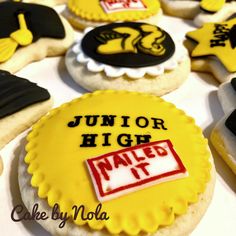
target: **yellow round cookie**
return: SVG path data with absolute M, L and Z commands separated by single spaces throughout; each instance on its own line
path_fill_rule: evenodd
M 34 126 L 32 132 L 27 136 L 28 142 L 26 148 L 27 154 L 24 161 L 28 164 L 28 171 L 32 176 L 31 182 L 32 186 L 38 188 L 38 198 L 46 199 L 52 208 L 58 202 L 61 212 L 65 212 L 74 217 L 73 206 L 85 205 L 85 212 L 94 211 L 99 203 L 96 196 L 91 178 L 85 161 L 89 159 L 139 144 L 141 140 L 153 142 L 169 139 L 188 173 L 188 177 L 173 180 L 158 184 L 103 202 L 101 210 L 109 215 L 109 220 L 84 220 L 79 217 L 74 219 L 74 223 L 80 226 L 86 224 L 93 230 L 107 229 L 110 233 L 115 234 L 123 232 L 130 235 L 135 235 L 142 231 L 148 233 L 156 232 L 160 226 L 173 224 L 175 216 L 185 214 L 189 204 L 197 202 L 199 194 L 204 192 L 210 177 L 211 165 L 209 159 L 210 155 L 207 143 L 203 136 L 200 128 L 196 126 L 193 119 L 187 116 L 173 105 L 155 96 L 132 92 L 120 91 L 98 91 L 91 94 L 87 94 L 51 111 L 49 115 L 44 117 Z
M 155 0 L 139 0 L 133 2 L 139 2 L 140 6 L 131 8 L 127 7 L 119 8 L 121 7 L 112 6 L 113 1 L 109 1 L 103 0 L 105 1 L 90 0 L 89 5 L 86 0 L 68 0 L 68 9 L 75 15 L 83 19 L 90 21 L 96 21 L 101 22 L 106 21 L 110 22 L 119 21 L 132 21 L 145 19 L 157 14 L 160 9 L 160 5 L 159 1 Z M 106 10 L 106 8 L 101 4 L 106 1 L 108 6 L 111 6 L 110 10 Z M 126 5 L 133 1 L 123 1 L 124 3 L 119 5 Z

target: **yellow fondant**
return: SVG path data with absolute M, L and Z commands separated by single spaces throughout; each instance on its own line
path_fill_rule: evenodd
M 144 5 L 147 7 L 146 10 L 140 10 L 124 11 L 109 13 L 107 14 L 103 9 L 98 0 L 90 0 L 89 3 L 85 0 L 69 0 L 68 2 L 68 6 L 69 10 L 79 17 L 80 17 L 87 20 L 94 21 L 107 21 L 111 22 L 116 21 L 132 21 L 145 19 L 150 17 L 158 13 L 160 9 L 160 4 L 158 0 L 143 0 Z
M 229 38 L 228 33 L 232 27 L 236 24 L 236 18 L 222 23 L 207 23 L 201 28 L 191 32 L 187 32 L 187 36 L 197 42 L 196 46 L 192 52 L 191 57 L 208 56 L 212 55 L 217 57 L 222 63 L 229 72 L 236 72 L 236 65 L 235 61 L 236 55 L 236 48 L 232 48 Z M 218 41 L 219 46 L 215 46 L 217 41 Z
M 123 232 L 134 235 L 141 231 L 148 232 L 155 232 L 159 226 L 173 224 L 176 215 L 184 214 L 187 210 L 188 204 L 197 202 L 199 193 L 204 192 L 206 184 L 210 177 L 210 171 L 209 154 L 207 143 L 202 134 L 201 129 L 196 126 L 193 119 L 185 115 L 183 111 L 179 110 L 173 105 L 155 96 L 125 91 L 98 91 L 91 94 L 87 94 L 50 112 L 50 114 L 44 117 L 33 127 L 32 132 L 27 136 L 28 142 L 26 148 L 27 154 L 24 161 L 29 165 L 28 171 L 32 176 L 31 185 L 38 188 L 38 194 L 40 198 L 46 198 L 51 208 L 55 203 L 59 203 L 61 211 L 73 214 L 72 205 L 85 205 L 86 212 L 94 210 L 98 203 L 85 162 L 86 159 L 121 149 L 117 142 L 117 135 L 123 133 L 130 134 L 133 140 L 132 145 L 135 145 L 135 134 L 148 134 L 152 136 L 151 141 L 170 139 L 188 172 L 189 177 L 156 185 L 103 203 L 102 210 L 106 212 L 110 218 L 106 221 L 82 221 L 80 217 L 73 221 L 79 225 L 88 224 L 91 229 L 98 230 L 105 228 L 111 233 L 116 234 Z M 98 120 L 97 126 L 87 127 L 85 121 L 81 120 L 80 125 L 72 128 L 68 127 L 68 122 L 73 120 L 74 116 L 97 115 L 116 115 L 114 126 L 100 126 L 102 120 Z M 96 147 L 81 147 L 81 134 L 98 133 Z M 137 127 L 135 119 L 139 116 L 144 116 L 150 121 L 146 128 Z M 153 129 L 152 117 L 163 119 L 166 129 Z M 103 146 L 103 133 L 111 133 L 111 146 Z M 121 116 L 130 116 L 129 127 L 121 127 Z
M 224 142 L 220 136 L 220 135 L 217 130 L 214 130 L 211 134 L 210 138 L 212 143 L 217 151 L 221 156 L 223 159 L 232 170 L 236 176 L 236 167 L 235 163 L 232 158 L 230 154 L 228 153 L 226 148 Z
M 139 49 L 144 52 L 150 54 L 157 56 L 163 55 L 164 54 L 166 50 L 162 44 L 161 44 L 164 40 L 165 39 L 165 35 L 160 29 L 153 25 L 149 25 L 145 24 L 141 26 L 141 28 L 145 33 L 149 33 L 147 36 L 143 37 L 140 41 Z
M 33 39 L 33 36 L 31 32 L 27 27 L 27 25 L 25 19 L 24 14 L 20 14 L 19 13 L 18 18 L 20 29 L 12 33 L 10 36 L 13 39 L 20 45 L 22 46 L 26 46 L 32 43 Z
M 6 38 L 0 39 L 0 62 L 4 62 L 11 58 L 15 52 L 16 48 L 17 50 L 18 45 L 22 46 L 26 46 L 32 43 L 33 39 L 33 36 L 31 32 L 27 27 L 27 25 L 25 19 L 24 14 L 20 13 L 17 17 L 18 18 L 19 26 L 19 30 L 14 31 L 16 32 L 11 33 L 9 38 Z
M 4 62 L 11 58 L 18 46 L 17 42 L 11 38 L 2 38 L 4 39 L 0 39 L 0 63 Z
M 117 27 L 112 30 L 112 31 L 116 32 L 120 34 L 122 34 L 117 38 L 113 39 L 113 38 L 107 40 L 105 44 L 101 44 L 97 49 L 98 53 L 105 54 L 127 53 L 129 52 L 131 53 L 135 53 L 137 52 L 137 48 L 135 46 L 136 42 L 140 39 L 140 31 L 130 27 Z M 112 32 L 110 32 L 110 35 L 115 34 Z M 128 37 L 126 36 L 129 35 Z
M 116 27 L 109 31 L 105 31 L 104 33 L 100 34 L 98 39 L 104 43 L 97 47 L 97 52 L 101 54 L 106 54 L 129 53 L 137 53 L 137 46 L 139 50 L 147 54 L 158 56 L 165 54 L 166 50 L 162 44 L 165 39 L 165 33 L 157 27 L 153 25 L 144 24 L 140 26 L 142 31 L 131 27 Z M 143 31 L 145 34 L 145 36 L 142 35 Z
M 216 12 L 220 10 L 224 5 L 226 1 L 227 0 L 202 0 L 200 4 L 201 8 L 207 11 L 212 12 Z

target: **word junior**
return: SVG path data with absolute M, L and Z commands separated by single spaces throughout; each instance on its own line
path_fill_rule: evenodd
M 104 115 L 103 115 L 86 115 L 82 116 L 74 116 L 74 120 L 68 122 L 67 127 L 74 128 L 79 126 L 96 127 L 94 126 L 109 127 L 116 127 L 120 127 L 124 128 L 124 131 L 131 129 L 132 130 L 133 125 L 142 129 L 149 128 L 160 130 L 167 130 L 164 123 L 163 119 L 153 117 L 149 118 L 143 116 L 139 116 L 133 119 L 129 116 Z M 144 143 L 149 143 L 151 140 L 151 134 L 136 134 L 132 135 L 126 132 L 124 133 L 120 133 L 116 138 L 118 144 L 122 147 L 128 147 L 139 144 Z M 96 147 L 99 134 L 95 133 L 85 133 L 81 135 L 81 142 L 80 147 Z M 112 146 L 110 141 L 112 137 L 112 133 L 108 132 L 100 134 L 99 140 L 102 140 L 101 145 L 104 146 Z

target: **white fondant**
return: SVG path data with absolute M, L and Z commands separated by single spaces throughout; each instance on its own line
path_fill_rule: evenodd
M 126 154 L 129 158 L 132 163 L 125 162 L 129 164 L 125 166 L 121 164 L 116 167 L 114 163 L 114 153 L 109 154 L 111 155 L 102 156 L 97 159 L 96 158 L 92 158 L 87 161 L 87 165 L 90 173 L 97 197 L 100 202 L 106 201 L 126 194 L 132 192 L 164 182 L 178 179 L 179 178 L 185 177 L 188 175 L 187 171 L 180 171 L 180 166 L 171 150 L 168 142 L 165 140 L 155 144 L 148 144 L 143 147 L 133 150 L 125 150 L 117 155 L 124 160 L 125 160 L 122 154 Z M 98 164 L 102 162 L 108 162 L 112 165 L 112 170 L 105 170 L 109 177 L 109 181 L 104 177 Z M 148 147 L 151 151 L 151 153 L 156 156 L 151 158 L 145 155 L 144 148 Z M 159 155 L 155 149 L 155 147 L 160 147 L 168 153 L 164 155 Z M 100 185 L 105 196 L 100 193 L 96 179 L 97 173 L 99 176 L 98 180 Z M 173 174 L 166 176 L 159 176 L 168 173 L 178 170 L 178 173 Z M 136 169 L 139 178 L 135 177 L 131 169 Z M 137 166 L 144 163 L 147 164 L 144 169 Z M 120 189 L 114 193 L 109 193 L 110 191 Z M 145 158 L 142 160 L 136 158 L 138 157 Z M 140 181 L 148 181 L 145 183 L 140 183 Z M 91 163 L 93 163 L 93 168 L 90 167 Z M 135 158 L 134 152 L 137 156 Z M 150 179 L 155 178 L 157 179 Z
M 114 78 L 119 77 L 125 75 L 132 79 L 136 79 L 141 78 L 147 75 L 154 77 L 158 76 L 169 70 L 173 70 L 177 67 L 179 63 L 183 62 L 186 58 L 188 54 L 187 51 L 179 40 L 175 40 L 175 51 L 171 58 L 170 58 L 164 62 L 157 65 L 153 66 L 138 68 L 130 68 L 118 67 L 112 66 L 98 62 L 91 58 L 86 55 L 85 54 L 81 48 L 81 40 L 83 39 L 79 38 L 73 47 L 72 50 L 76 55 L 76 61 L 81 64 L 84 64 L 90 72 L 94 72 L 95 73 L 104 71 L 105 75 L 108 77 Z M 92 28 L 91 27 L 87 29 L 86 28 L 85 33 L 89 32 Z
M 236 110 L 236 92 L 233 88 L 230 81 L 225 83 L 221 84 L 218 91 L 218 97 L 220 101 L 222 108 L 225 114 L 230 114 L 235 108 Z
M 233 88 L 231 84 L 231 81 L 221 84 L 218 90 L 218 97 L 221 104 L 221 106 L 225 114 L 223 118 L 217 123 L 215 127 L 215 131 L 219 133 L 222 144 L 218 144 L 218 145 L 222 145 L 226 151 L 228 160 L 229 164 L 230 162 L 235 168 L 236 164 L 236 154 L 235 156 L 236 150 L 236 137 L 234 133 L 229 129 L 226 127 L 225 123 L 228 118 L 231 114 L 236 108 L 236 92 Z

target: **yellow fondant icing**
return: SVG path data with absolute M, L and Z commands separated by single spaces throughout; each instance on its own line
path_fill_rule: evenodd
M 112 35 L 112 33 L 116 32 L 120 34 L 122 34 L 117 38 L 113 39 L 113 38 L 107 40 L 107 41 L 105 44 L 99 45 L 98 50 L 97 48 L 98 53 L 105 54 L 125 53 L 132 52 L 130 53 L 135 53 L 137 52 L 137 48 L 135 46 L 136 42 L 140 39 L 140 32 L 137 30 L 133 28 L 127 27 L 117 27 L 112 30 L 113 31 L 115 32 L 110 32 L 111 37 Z M 128 37 L 126 36 L 129 35 Z
M 215 56 L 222 62 L 226 69 L 230 72 L 236 72 L 236 62 L 235 64 L 236 52 L 235 41 L 234 34 L 230 35 L 230 32 L 236 23 L 236 18 L 222 23 L 207 23 L 201 28 L 191 32 L 187 32 L 187 37 L 197 42 L 196 46 L 192 52 L 191 57 L 207 56 L 211 56 L 211 55 Z
M 145 36 L 142 36 L 142 32 L 140 30 L 130 27 L 115 27 L 110 31 L 106 31 L 99 35 L 99 40 L 105 42 L 97 47 L 97 53 L 104 54 L 128 53 L 138 53 L 137 46 L 139 50 L 147 54 L 158 56 L 164 55 L 166 50 L 162 43 L 165 39 L 165 33 L 157 27 L 153 25 L 144 24 L 140 27 L 143 32 L 145 32 Z
M 33 36 L 31 32 L 28 28 L 26 23 L 24 13 L 23 15 L 22 13 L 18 15 L 19 26 L 19 30 L 16 31 L 11 34 L 10 37 L 15 40 L 18 44 L 22 46 L 26 46 L 32 43 L 33 39 Z
M 17 50 L 18 45 L 22 46 L 26 46 L 32 43 L 33 39 L 33 36 L 31 32 L 27 27 L 24 14 L 21 13 L 17 16 L 19 24 L 19 29 L 14 32 L 10 34 L 9 38 L 6 38 L 0 39 L 0 62 L 4 62 L 11 58 L 15 52 L 16 48 Z
M 90 4 L 85 0 L 69 0 L 68 3 L 68 9 L 76 15 L 84 19 L 92 21 L 107 21 L 111 22 L 116 21 L 132 21 L 145 19 L 150 17 L 158 13 L 160 9 L 160 4 L 158 0 L 143 0 L 144 5 L 146 6 L 146 10 L 136 10 L 122 11 L 110 13 L 106 13 L 103 9 L 98 0 L 90 0 Z
M 207 11 L 212 12 L 216 12 L 220 10 L 224 5 L 226 1 L 227 0 L 202 0 L 200 4 L 201 8 Z
M 73 215 L 72 206 L 84 204 L 86 212 L 95 210 L 98 203 L 89 174 L 84 162 L 86 159 L 121 149 L 117 141 L 118 134 L 129 134 L 132 140 L 132 145 L 136 145 L 136 135 L 151 135 L 151 141 L 170 139 L 188 172 L 189 177 L 156 185 L 103 203 L 102 208 L 110 218 L 106 221 L 84 221 L 78 217 L 74 222 L 78 225 L 88 224 L 91 229 L 98 230 L 105 228 L 111 233 L 116 234 L 123 232 L 134 235 L 142 231 L 151 233 L 157 231 L 159 226 L 173 224 L 176 215 L 184 214 L 187 210 L 188 204 L 197 202 L 199 193 L 204 192 L 206 184 L 209 180 L 211 166 L 209 162 L 209 154 L 207 143 L 202 134 L 201 129 L 196 126 L 193 119 L 187 116 L 173 105 L 155 96 L 125 91 L 98 91 L 91 94 L 87 94 L 50 112 L 50 114 L 44 117 L 34 126 L 32 132 L 27 136 L 28 142 L 26 148 L 27 154 L 24 161 L 29 165 L 28 171 L 32 176 L 31 185 L 38 188 L 38 194 L 40 198 L 46 198 L 51 208 L 55 203 L 59 203 L 61 211 Z M 81 147 L 83 134 L 97 134 L 96 141 L 96 147 Z M 115 115 L 114 126 L 102 126 L 102 115 Z M 98 115 L 97 124 L 93 126 L 86 126 L 85 115 Z M 153 118 L 163 119 L 165 128 L 154 129 Z M 79 126 L 69 127 L 68 122 L 74 121 L 74 116 L 82 116 Z M 104 140 L 103 133 L 111 133 L 109 141 L 111 146 L 103 146 Z M 145 117 L 147 123 L 140 123 L 142 127 L 137 126 L 137 117 Z M 123 126 L 122 116 L 129 116 L 128 127 Z

